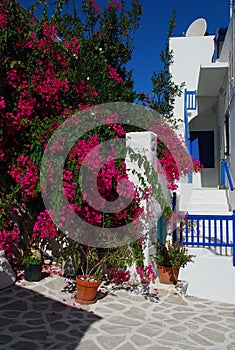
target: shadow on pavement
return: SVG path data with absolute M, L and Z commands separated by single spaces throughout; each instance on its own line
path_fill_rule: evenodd
M 0 349 L 5 350 L 37 350 L 46 349 L 50 350 L 55 349 L 72 350 L 76 348 L 91 324 L 101 319 L 100 317 L 84 310 L 72 307 L 46 297 L 33 291 L 19 287 L 15 285 L 0 291 Z

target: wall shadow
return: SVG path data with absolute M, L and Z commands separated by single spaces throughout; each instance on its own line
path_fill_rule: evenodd
M 72 307 L 46 297 L 31 290 L 14 285 L 13 286 L 0 291 L 0 349 L 5 350 L 37 350 L 46 349 L 50 350 L 54 349 L 73 350 L 77 347 L 88 328 L 95 322 L 102 318 L 87 311 Z

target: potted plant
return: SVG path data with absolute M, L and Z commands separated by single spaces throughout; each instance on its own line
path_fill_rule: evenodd
M 156 261 L 158 271 L 158 275 L 160 283 L 169 284 L 175 284 L 177 283 L 179 271 L 180 267 L 185 267 L 188 263 L 193 261 L 194 256 L 188 253 L 188 249 L 180 242 L 171 243 L 170 241 L 165 244 L 161 243 L 156 243 L 156 253 L 154 257 L 155 263 Z
M 75 301 L 81 304 L 91 304 L 96 302 L 96 298 L 98 287 L 100 286 L 102 279 L 102 265 L 105 260 L 105 256 L 100 258 L 97 248 L 90 247 L 81 245 L 80 249 L 81 249 L 79 256 L 79 260 L 78 265 L 81 273 L 76 275 L 77 293 L 75 297 Z
M 119 246 L 121 247 L 98 248 L 82 244 L 69 238 L 66 245 L 62 250 L 60 259 L 64 259 L 65 261 L 71 256 L 76 258 L 77 272 L 76 270 L 75 278 L 77 286 L 77 292 L 75 296 L 75 301 L 81 304 L 91 304 L 96 302 L 97 298 L 97 291 L 104 277 L 108 276 L 110 269 L 115 268 L 124 270 L 133 263 L 134 258 L 133 251 L 129 245 Z
M 35 250 L 36 251 L 31 251 L 29 255 L 25 255 L 22 259 L 21 262 L 24 268 L 24 276 L 25 280 L 30 281 L 37 281 L 41 280 L 42 274 L 42 259 L 39 251 Z
M 90 304 L 96 302 L 96 298 L 97 290 L 101 283 L 105 275 L 108 275 L 110 268 L 115 268 L 124 270 L 133 263 L 133 251 L 129 245 L 122 246 L 118 247 L 106 248 L 96 248 L 88 246 L 80 245 L 80 260 L 79 264 L 81 273 L 76 276 L 77 289 L 77 293 L 75 299 L 78 303 L 85 304 Z

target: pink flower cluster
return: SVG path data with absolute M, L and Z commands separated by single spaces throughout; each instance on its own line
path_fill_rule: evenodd
M 68 83 L 67 81 L 63 81 L 60 77 L 57 77 L 57 75 L 54 69 L 53 63 L 52 62 L 48 63 L 47 68 L 48 69 L 44 70 L 44 67 L 35 67 L 35 73 L 32 80 L 32 84 L 34 85 L 34 92 L 41 96 L 44 101 L 45 99 L 48 103 L 52 100 L 57 100 L 58 102 L 60 92 L 61 92 L 65 93 L 68 89 Z
M 140 267 L 138 266 L 137 265 L 136 270 L 140 277 L 140 279 L 148 284 L 152 281 L 153 282 L 157 279 L 156 273 L 152 265 L 148 265 L 144 267 Z
M 122 169 L 119 169 L 115 160 L 110 160 L 112 161 L 107 162 L 102 168 L 99 173 L 97 181 L 97 186 L 101 196 L 107 200 L 111 201 L 115 199 L 116 191 L 114 191 L 114 182 L 118 185 L 121 181 L 125 180 L 125 184 L 126 184 L 128 179 L 128 175 L 126 173 L 122 172 Z M 125 163 L 123 163 L 123 168 L 125 168 Z M 123 192 L 122 194 L 127 194 Z
M 81 83 L 76 83 L 74 89 L 72 89 L 76 92 L 77 96 L 77 99 L 81 101 L 81 100 L 84 101 L 81 105 L 81 103 L 78 104 L 78 106 L 80 110 L 85 109 L 85 108 L 80 108 L 85 105 L 84 102 L 87 100 L 86 108 L 89 107 L 91 103 L 99 94 L 99 93 L 95 91 L 93 87 L 92 87 L 84 80 L 82 80 Z M 89 100 L 86 98 L 89 97 Z
M 69 154 L 70 159 L 74 159 L 74 163 L 77 165 L 77 169 L 79 170 L 84 160 L 91 151 L 92 149 L 96 147 L 96 151 L 90 159 L 87 164 L 94 168 L 96 168 L 96 163 L 98 167 L 102 159 L 99 155 L 97 146 L 100 145 L 98 138 L 98 135 L 91 135 L 90 134 L 88 142 L 87 140 L 79 140 L 73 148 Z
M 75 190 L 76 182 L 74 181 L 74 177 L 72 171 L 64 169 L 63 172 L 63 190 L 67 198 L 70 203 L 73 203 L 75 199 Z
M 0 4 L 0 30 L 7 25 L 8 21 L 7 14 L 10 12 L 6 9 L 2 8 L 3 6 L 4 5 Z
M 0 138 L 0 161 L 4 161 L 5 157 L 5 147 L 6 141 L 4 139 Z
M 8 171 L 8 172 L 16 182 L 17 184 L 18 182 L 22 191 L 22 199 L 26 201 L 26 202 L 36 197 L 37 197 L 37 190 L 36 192 L 38 177 L 38 173 L 36 164 L 33 163 L 27 155 L 20 155 L 17 159 L 17 164 L 14 164 L 11 170 Z
M 81 46 L 78 41 L 78 39 L 75 35 L 72 42 L 70 42 L 64 41 L 64 44 L 72 53 L 77 54 L 79 51 Z
M 33 232 L 32 237 L 36 239 L 49 238 L 55 239 L 57 234 L 57 229 L 51 218 L 49 214 L 53 214 L 52 212 L 45 210 L 45 211 L 40 213 L 40 214 L 37 218 L 33 228 Z
M 110 10 L 111 9 L 115 9 L 117 11 L 120 9 L 122 9 L 122 5 L 121 2 L 120 4 L 118 0 L 114 0 L 111 2 L 107 5 L 106 4 L 106 8 Z
M 4 98 L 2 95 L 0 98 L 0 107 L 1 109 L 5 109 L 6 107 L 5 100 L 4 102 Z
M 74 211 L 77 214 L 86 222 L 90 224 L 90 225 L 101 226 L 103 217 L 102 213 L 101 213 L 88 205 L 89 204 L 85 203 L 85 199 L 83 197 L 82 203 L 78 205 L 74 204 L 71 204 L 71 207 Z
M 115 80 L 118 83 L 122 83 L 123 81 L 123 80 L 117 72 L 116 68 L 115 68 L 110 65 L 108 65 L 109 75 L 110 78 Z
M 91 4 L 90 2 L 91 9 L 93 9 L 93 15 L 95 15 L 101 11 L 101 7 L 95 3 L 95 0 L 90 0 Z
M 9 258 L 13 255 L 16 247 L 18 243 L 20 236 L 20 232 L 19 227 L 15 225 L 14 227 L 10 221 L 8 229 L 3 228 L 1 232 L 0 230 L 0 250 L 4 250 L 5 252 L 6 257 Z
M 109 272 L 111 280 L 111 282 L 113 282 L 117 284 L 122 284 L 120 283 L 127 282 L 130 278 L 130 271 L 128 270 L 123 271 L 125 270 L 114 269 L 110 269 Z
M 203 164 L 199 163 L 201 162 L 195 158 L 191 161 L 193 162 L 194 171 L 197 173 L 202 171 L 203 169 Z
M 69 154 L 70 162 L 74 163 L 74 168 L 73 172 L 68 170 L 64 171 L 64 192 L 73 210 L 88 223 L 98 225 L 104 224 L 105 220 L 112 221 L 112 225 L 118 225 L 135 220 L 144 211 L 140 204 L 140 198 L 135 186 L 128 178 L 126 170 L 126 165 L 124 161 L 120 162 L 116 162 L 115 150 L 111 148 L 106 151 L 105 158 L 103 158 L 101 144 L 98 135 L 89 135 L 90 138 L 79 140 Z M 78 190 L 75 179 L 82 166 L 86 171 L 86 180 L 89 184 L 89 191 L 83 188 L 83 192 L 79 194 L 80 201 L 75 199 L 75 188 Z M 115 114 L 112 118 L 116 122 L 112 124 L 111 119 L 107 120 L 109 130 L 113 135 L 114 138 L 125 135 L 125 129 L 117 122 Z M 119 201 L 119 210 L 109 216 L 104 218 L 102 211 L 108 202 L 117 200 Z M 131 204 L 127 209 L 125 203 L 125 199 L 131 199 Z M 92 202 L 92 205 L 87 204 Z
M 171 190 L 175 190 L 179 187 L 178 186 L 176 183 L 175 185 L 175 181 L 179 180 L 180 176 L 179 170 L 177 165 L 175 159 L 172 154 L 169 150 L 168 148 L 164 148 L 161 152 L 161 154 L 159 158 L 159 161 L 163 169 L 165 176 L 166 179 L 168 183 L 166 187 Z M 159 140 L 158 143 L 160 143 Z

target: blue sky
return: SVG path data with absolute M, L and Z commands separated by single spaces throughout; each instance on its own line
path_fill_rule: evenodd
M 207 33 L 214 34 L 218 28 L 228 26 L 229 20 L 229 0 L 198 0 L 194 1 L 182 0 L 142 0 L 144 12 L 142 16 L 142 28 L 138 29 L 135 36 L 135 48 L 132 60 L 129 65 L 134 68 L 134 75 L 135 87 L 138 92 L 145 91 L 143 92 L 151 93 L 152 84 L 150 79 L 154 70 L 159 71 L 162 67 L 159 55 L 161 50 L 165 48 L 167 33 L 173 9 L 176 9 L 176 26 L 173 32 L 173 36 L 180 36 L 187 31 L 188 26 L 196 19 L 203 17 L 207 23 Z
M 136 32 L 134 40 L 135 47 L 132 59 L 128 66 L 134 70 L 133 75 L 135 83 L 135 89 L 139 92 L 143 91 L 151 94 L 152 85 L 151 82 L 151 77 L 154 70 L 159 71 L 162 67 L 159 56 L 161 50 L 165 48 L 165 45 L 169 23 L 173 10 L 176 9 L 176 26 L 172 36 L 180 36 L 187 31 L 188 26 L 196 19 L 203 17 L 207 23 L 207 33 L 214 34 L 218 28 L 227 26 L 229 22 L 229 0 L 198 0 L 194 1 L 182 0 L 140 0 L 143 6 L 143 13 L 141 21 L 141 27 Z M 26 8 L 33 2 L 29 0 L 18 0 Z

